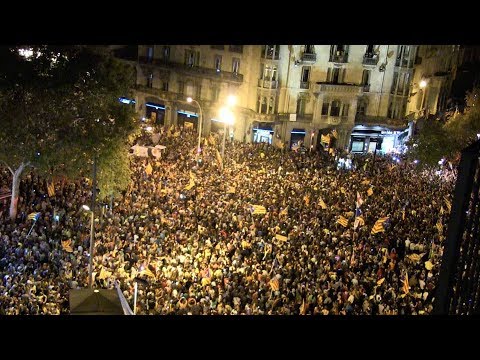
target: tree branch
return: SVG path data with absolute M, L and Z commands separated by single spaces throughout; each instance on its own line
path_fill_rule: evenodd
M 14 172 L 8 164 L 4 161 L 2 161 L 9 170 L 10 171 L 13 176 L 14 174 Z

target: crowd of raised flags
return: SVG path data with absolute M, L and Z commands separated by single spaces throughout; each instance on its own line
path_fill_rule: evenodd
M 434 183 L 424 179 L 403 163 L 395 167 L 386 159 L 377 159 L 376 167 L 393 175 L 387 177 L 361 170 L 366 158 L 357 159 L 357 172 L 339 173 L 329 154 L 285 152 L 263 144 L 238 144 L 227 146 L 225 159 L 219 158 L 218 143 L 212 135 L 203 140 L 202 167 L 196 163 L 196 133 L 170 128 L 160 139 L 168 147 L 162 159 L 132 157 L 133 178 L 131 186 L 104 218 L 97 211 L 94 268 L 96 287 L 111 287 L 117 279 L 131 306 L 134 281 L 140 281 L 138 314 L 419 314 L 431 312 L 432 296 L 439 268 L 446 222 L 451 208 L 449 197 L 451 184 Z M 27 181 L 22 188 L 36 187 L 36 193 L 23 193 L 19 217 L 15 226 L 5 221 L 0 224 L 0 240 L 5 244 L 7 235 L 11 254 L 6 266 L 0 261 L 0 275 L 8 277 L 0 291 L 0 307 L 9 313 L 52 313 L 67 313 L 65 302 L 70 288 L 87 286 L 89 228 L 79 209 L 89 193 L 89 187 L 82 184 L 55 186 L 53 182 L 38 184 Z M 31 252 L 29 269 L 18 272 L 15 265 L 17 245 Z M 29 292 L 27 280 L 37 287 L 36 296 L 41 299 L 39 307 L 22 303 L 22 291 Z M 439 193 L 446 195 L 441 203 L 433 203 Z M 32 235 L 26 236 L 31 226 Z

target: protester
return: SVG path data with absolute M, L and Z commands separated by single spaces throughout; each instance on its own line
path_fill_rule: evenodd
M 297 152 L 277 149 L 267 144 L 227 143 L 223 168 L 219 161 L 219 142 L 214 135 L 202 141 L 201 163 L 196 161 L 196 133 L 178 128 L 162 129 L 160 144 L 167 146 L 160 159 L 131 157 L 132 181 L 127 191 L 109 208 L 96 209 L 94 267 L 95 287 L 112 288 L 115 280 L 119 280 L 124 294 L 133 308 L 134 281 L 140 279 L 136 314 L 210 314 L 217 315 L 290 314 L 341 315 L 366 314 L 431 314 L 435 287 L 437 282 L 454 178 L 418 173 L 414 164 L 394 162 L 389 158 L 362 156 L 353 158 L 353 170 L 338 169 L 333 157 L 326 152 Z M 0 314 L 69 314 L 68 294 L 70 289 L 87 287 L 90 233 L 89 217 L 80 207 L 91 199 L 91 188 L 87 182 L 55 181 L 55 196 L 48 196 L 46 181 L 33 172 L 22 179 L 16 222 L 10 222 L 6 205 L 0 210 Z M 8 172 L 1 172 L 0 186 L 10 187 L 11 180 Z M 146 132 L 137 143 L 141 145 L 153 145 Z M 39 212 L 39 219 L 34 223 L 27 215 Z M 364 225 L 355 216 L 358 204 Z M 337 222 L 341 215 L 347 220 L 346 227 Z M 381 231 L 372 235 L 373 225 Z M 377 220 L 389 217 L 380 224 L 376 225 Z

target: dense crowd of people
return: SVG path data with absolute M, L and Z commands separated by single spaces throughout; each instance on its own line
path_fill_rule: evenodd
M 133 309 L 134 281 L 139 283 L 137 314 L 248 314 L 316 314 L 331 315 L 376 314 L 431 314 L 454 179 L 418 173 L 414 164 L 385 157 L 357 156 L 353 159 L 353 170 L 338 168 L 334 158 L 326 152 L 281 150 L 267 144 L 228 142 L 222 164 L 217 150 L 219 141 L 213 135 L 202 141 L 201 161 L 196 161 L 196 133 L 180 129 L 162 129 L 160 144 L 167 146 L 160 159 L 131 156 L 132 182 L 121 198 L 115 199 L 112 207 L 104 204 L 97 207 L 95 226 L 94 279 L 96 288 L 111 288 L 118 281 L 125 297 Z M 55 196 L 48 196 L 46 180 L 31 172 L 21 182 L 17 221 L 9 221 L 7 201 L 0 210 L 0 314 L 69 314 L 68 290 L 87 286 L 90 236 L 89 217 L 81 208 L 91 198 L 91 187 L 87 180 L 73 182 L 55 181 Z M 6 170 L 1 173 L 0 187 L 10 188 L 11 174 Z M 372 235 L 372 228 L 378 219 L 383 219 L 384 230 Z M 151 145 L 150 135 L 144 134 L 138 143 Z M 354 225 L 358 205 L 364 222 Z M 41 213 L 34 225 L 28 214 Z M 265 211 L 256 211 L 254 206 L 263 206 Z M 348 224 L 338 222 L 341 215 Z

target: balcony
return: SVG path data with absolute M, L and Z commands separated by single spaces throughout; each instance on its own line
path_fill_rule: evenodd
M 302 61 L 305 62 L 316 62 L 316 54 L 314 53 L 309 53 L 303 52 L 301 58 Z
M 278 81 L 274 80 L 259 79 L 258 82 L 258 87 L 262 88 L 271 89 L 277 89 L 278 85 Z
M 395 64 L 396 67 L 400 67 L 411 68 L 413 65 L 414 61 L 410 61 L 410 63 L 408 58 L 400 59 L 397 58 Z
M 262 59 L 273 60 L 279 60 L 279 52 L 275 53 L 275 57 L 273 54 L 273 51 L 264 52 L 266 51 L 263 48 L 262 52 L 261 57 L 262 55 Z
M 348 53 L 341 52 L 337 52 L 337 54 L 333 55 L 331 55 L 329 60 L 330 62 L 339 63 L 347 63 L 348 61 Z
M 378 56 L 369 56 L 365 55 L 363 59 L 363 65 L 373 65 L 373 66 L 377 65 L 378 61 Z
M 148 64 L 148 57 L 139 57 L 139 63 L 143 65 L 150 66 L 154 66 L 161 69 L 172 70 L 189 75 L 203 77 L 208 77 L 213 79 L 226 81 L 231 82 L 239 83 L 243 82 L 243 75 L 236 73 L 224 71 L 217 71 L 216 69 L 197 66 L 190 66 L 190 65 L 173 62 L 169 62 L 162 59 L 153 59 L 153 61 Z
M 310 84 L 309 81 L 301 81 L 300 84 L 300 89 L 308 89 L 310 88 Z
M 335 93 L 341 93 L 355 95 L 359 95 L 362 93 L 363 87 L 362 85 L 350 84 L 337 84 L 325 83 L 317 82 L 315 86 L 314 93 L 326 92 Z
M 378 126 L 386 126 L 393 129 L 400 129 L 398 130 L 405 129 L 408 125 L 408 121 L 401 119 L 391 119 L 386 117 L 380 116 L 371 116 L 360 114 L 356 114 L 355 119 L 355 125 Z

